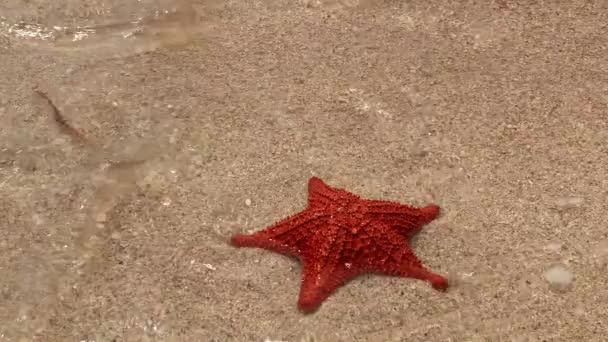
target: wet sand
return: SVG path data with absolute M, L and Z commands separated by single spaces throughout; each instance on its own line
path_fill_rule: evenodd
M 161 2 L 157 11 L 151 2 L 27 2 L 12 0 L 0 5 L 0 318 L 0 341 L 602 341 L 607 328 L 608 236 L 607 230 L 608 142 L 608 7 L 594 4 L 529 5 L 521 1 L 472 2 L 354 1 Z M 227 244 L 231 235 L 260 229 L 306 206 L 306 183 L 312 175 L 368 198 L 388 199 L 419 205 L 435 203 L 442 207 L 441 217 L 424 228 L 413 242 L 413 249 L 429 268 L 450 278 L 450 289 L 442 294 L 421 280 L 362 274 L 338 290 L 313 314 L 304 315 L 296 308 L 301 266 L 295 259 L 257 249 L 237 249 Z M 50 108 L 32 89 L 44 91 L 86 143 L 67 135 L 53 120 Z

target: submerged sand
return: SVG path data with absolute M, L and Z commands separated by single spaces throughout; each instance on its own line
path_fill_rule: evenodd
M 518 1 L 475 2 L 413 1 L 195 1 L 133 2 L 5 1 L 0 6 L 0 310 L 0 341 L 602 341 L 608 328 L 608 235 L 607 231 L 608 109 L 608 8 L 599 2 L 540 4 Z M 256 230 L 305 207 L 306 182 L 312 175 L 361 195 L 422 205 L 434 202 L 442 207 L 442 216 L 421 231 L 412 247 L 429 268 L 450 278 L 451 286 L 445 294 L 413 279 L 362 274 L 337 291 L 314 314 L 304 315 L 296 309 L 301 265 L 294 259 L 257 249 L 235 249 L 227 243 L 231 234 Z M 50 119 L 49 108 L 31 91 L 35 87 L 44 90 L 74 127 L 87 136 L 91 143 L 77 144 Z

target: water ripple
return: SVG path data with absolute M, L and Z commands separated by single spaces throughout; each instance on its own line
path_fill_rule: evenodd
M 201 27 L 197 13 L 189 2 L 181 1 L 169 7 L 162 9 L 156 9 L 147 15 L 136 17 L 130 20 L 109 20 L 105 22 L 93 25 L 77 26 L 67 26 L 59 25 L 47 26 L 37 23 L 20 21 L 13 23 L 5 17 L 0 16 L 0 36 L 4 36 L 13 44 L 24 45 L 32 48 L 64 53 L 76 52 L 102 58 L 123 57 L 155 50 L 162 47 L 185 44 L 193 40 L 196 33 L 200 31 Z

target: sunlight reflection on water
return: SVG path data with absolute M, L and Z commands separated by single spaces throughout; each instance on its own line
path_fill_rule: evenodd
M 0 284 L 0 297 L 6 293 L 10 294 L 0 310 L 0 335 L 0 341 L 13 340 L 51 330 L 56 309 L 64 307 L 65 298 L 71 298 L 82 277 L 103 267 L 100 255 L 104 250 L 104 242 L 120 238 L 120 234 L 112 234 L 109 213 L 124 196 L 131 194 L 139 186 L 162 187 L 170 179 L 162 161 L 155 159 L 157 149 L 143 144 L 136 156 L 146 155 L 146 165 L 128 160 L 95 168 L 87 176 L 93 179 L 81 185 L 77 176 L 59 185 L 60 189 L 31 203 L 44 203 L 36 207 L 28 201 L 21 207 L 16 204 L 11 213 L 15 218 L 28 210 L 34 210 L 30 216 L 31 223 L 23 223 L 24 227 L 33 227 L 25 233 L 16 230 L 13 245 L 0 238 L 0 246 L 13 254 L 8 270 L 2 268 L 6 281 Z M 0 49 L 22 50 L 18 54 L 38 56 L 48 54 L 74 58 L 64 64 L 83 63 L 111 58 L 126 57 L 170 46 L 187 44 L 208 27 L 208 21 L 201 23 L 201 9 L 187 0 L 95 0 L 87 1 L 73 0 L 63 1 L 41 0 L 20 1 L 2 0 L 0 4 Z M 54 222 L 56 206 L 69 198 L 78 200 L 78 208 L 72 218 L 58 223 Z M 166 330 L 158 319 L 138 318 L 136 328 L 149 336 L 166 334 Z M 26 198 L 34 186 L 28 182 L 27 186 L 19 186 L 15 198 Z M 97 162 L 98 156 L 116 155 L 95 150 L 90 159 Z M 7 188 L 15 178 L 0 179 L 0 188 Z M 6 102 L 0 97 L 0 115 Z M 46 178 L 35 180 L 45 186 Z M 158 173 L 149 175 L 151 169 Z M 164 198 L 166 204 L 172 204 Z
M 68 53 L 72 52 L 104 58 L 123 57 L 154 50 L 165 46 L 182 45 L 192 41 L 196 32 L 200 28 L 198 14 L 189 1 L 167 0 L 158 3 L 157 1 L 144 3 L 140 1 L 130 4 L 126 9 L 121 5 L 115 5 L 113 9 L 104 3 L 97 6 L 103 10 L 87 10 L 84 16 L 62 18 L 63 22 L 71 24 L 75 21 L 86 21 L 87 25 L 65 25 L 55 20 L 39 20 L 53 23 L 45 25 L 38 22 L 22 20 L 0 16 L 0 36 L 4 36 L 16 44 L 22 44 L 29 47 L 56 52 Z M 83 11 L 72 11 L 79 14 Z

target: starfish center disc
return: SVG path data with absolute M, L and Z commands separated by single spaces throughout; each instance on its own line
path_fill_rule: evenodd
M 338 226 L 348 230 L 353 234 L 355 234 L 369 222 L 368 215 L 368 211 L 366 206 L 355 200 L 342 200 L 335 203 L 332 203 L 329 208 L 330 215 L 330 224 Z

